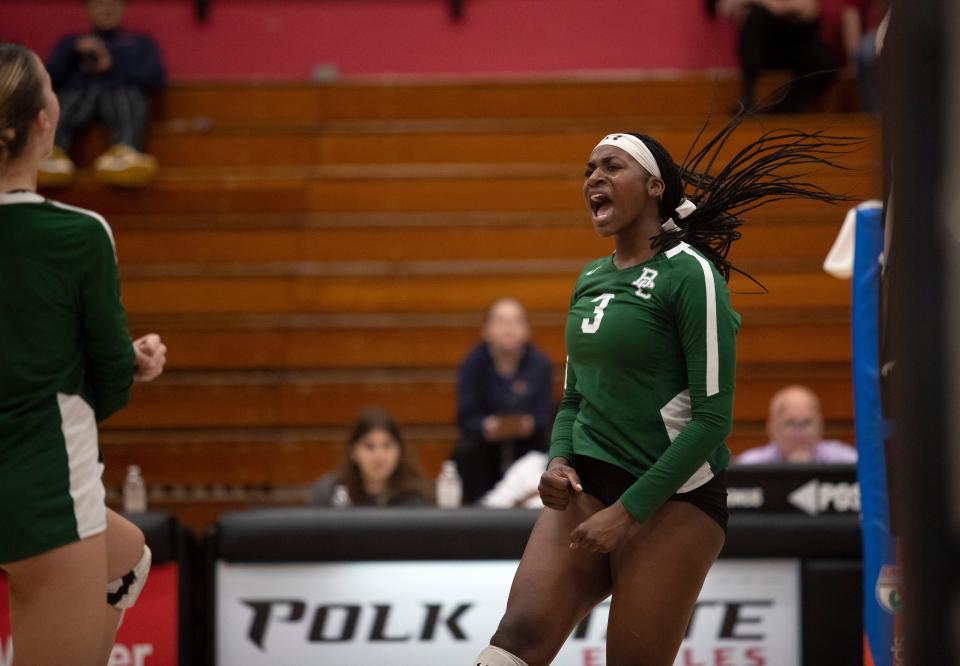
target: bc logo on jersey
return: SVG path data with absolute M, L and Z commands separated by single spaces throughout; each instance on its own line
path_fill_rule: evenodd
M 631 284 L 637 286 L 636 295 L 641 298 L 648 299 L 652 296 L 648 291 L 651 290 L 655 287 L 654 281 L 658 274 L 658 271 L 645 267 L 640 277 Z

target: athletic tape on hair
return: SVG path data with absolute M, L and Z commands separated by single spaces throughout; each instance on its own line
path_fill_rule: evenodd
M 683 219 L 687 217 L 697 209 L 696 205 L 688 199 L 684 198 L 681 201 L 679 206 L 675 209 L 677 219 Z M 672 217 L 661 224 L 661 228 L 666 232 L 673 232 L 681 230 Z
M 596 146 L 609 145 L 617 147 L 625 151 L 632 157 L 648 172 L 654 176 L 661 178 L 661 173 L 653 154 L 642 140 L 632 135 L 623 133 L 606 135 Z

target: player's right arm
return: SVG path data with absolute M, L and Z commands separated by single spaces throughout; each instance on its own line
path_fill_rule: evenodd
M 558 510 L 565 510 L 572 492 L 583 492 L 578 475 L 570 464 L 573 455 L 572 436 L 573 426 L 579 412 L 581 397 L 576 388 L 576 377 L 568 357 L 566 365 L 564 388 L 554 425 L 548 457 L 549 461 L 547 470 L 542 474 L 539 486 L 540 496 L 545 506 Z
M 574 423 L 578 414 L 582 398 L 576 387 L 576 377 L 568 356 L 567 358 L 565 372 L 563 392 L 555 420 L 549 450 L 549 459 L 552 463 L 554 458 L 563 458 L 568 461 L 572 460 L 573 449 L 572 442 L 572 432 Z

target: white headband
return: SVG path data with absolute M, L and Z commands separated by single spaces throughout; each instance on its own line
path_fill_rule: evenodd
M 648 172 L 654 176 L 661 178 L 661 173 L 656 161 L 652 153 L 642 140 L 632 135 L 623 133 L 606 135 L 596 146 L 609 145 L 617 147 L 628 153 L 632 157 Z
M 605 136 L 596 146 L 609 145 L 617 147 L 628 153 L 632 157 L 651 175 L 662 178 L 660 170 L 652 153 L 643 141 L 630 134 L 619 133 Z M 687 217 L 696 209 L 696 205 L 684 197 L 676 208 L 676 218 L 681 220 Z M 668 233 L 681 230 L 672 217 L 661 224 L 661 228 Z

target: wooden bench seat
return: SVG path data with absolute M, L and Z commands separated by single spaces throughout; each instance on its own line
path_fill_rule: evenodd
M 85 177 L 56 194 L 64 202 L 97 210 L 108 217 L 147 211 L 151 214 L 344 212 L 481 211 L 583 211 L 581 166 L 559 167 L 551 165 L 404 165 L 360 165 L 301 168 L 290 167 L 258 168 L 196 168 L 164 169 L 153 186 L 140 191 L 108 191 Z M 857 200 L 879 196 L 881 184 L 875 174 L 834 170 L 811 175 L 809 181 L 833 192 L 847 194 Z M 817 201 L 782 202 L 783 209 L 802 213 L 824 206 Z
M 285 485 L 309 483 L 337 464 L 342 457 L 349 432 L 346 427 L 304 428 L 239 429 L 230 427 L 221 429 L 160 431 L 148 430 L 106 431 L 101 442 L 106 462 L 105 483 L 120 484 L 127 464 L 140 464 L 149 481 L 156 484 L 257 485 Z M 439 471 L 439 461 L 446 457 L 457 437 L 456 428 L 446 425 L 405 427 L 404 436 L 413 453 L 433 475 Z
M 605 110 L 616 109 L 624 115 L 684 113 L 694 115 L 702 110 L 690 108 L 691 99 L 700 101 L 704 111 L 709 108 L 710 95 L 717 94 L 717 104 L 732 104 L 737 86 L 733 80 L 714 83 L 705 76 L 673 80 L 588 80 L 579 79 L 491 81 L 396 81 L 391 83 L 381 80 L 335 82 L 323 84 L 268 82 L 255 83 L 182 82 L 168 88 L 157 101 L 155 115 L 162 119 L 180 119 L 207 118 L 216 123 L 250 124 L 257 123 L 313 124 L 332 119 L 522 117 L 594 117 L 598 112 L 597 98 L 603 96 Z
M 165 169 L 180 167 L 260 167 L 359 164 L 439 163 L 457 164 L 492 163 L 581 165 L 601 136 L 612 131 L 641 131 L 658 139 L 678 161 L 683 159 L 701 127 L 702 120 L 671 117 L 636 117 L 577 120 L 541 118 L 523 119 L 397 120 L 326 122 L 311 127 L 279 123 L 274 126 L 215 126 L 191 129 L 176 122 L 157 122 L 151 127 L 147 147 Z M 875 118 L 853 114 L 841 116 L 802 116 L 779 119 L 766 118 L 746 121 L 730 138 L 722 154 L 727 159 L 766 131 L 783 127 L 810 132 L 828 130 L 832 135 L 858 137 L 864 142 L 862 148 L 837 160 L 848 168 L 875 169 L 880 160 L 879 126 Z M 81 167 L 87 166 L 110 145 L 106 130 L 99 127 L 81 135 L 71 153 Z M 703 139 L 713 136 L 729 117 L 716 117 L 704 131 Z
M 124 269 L 134 264 L 329 261 L 399 261 L 568 258 L 583 261 L 609 253 L 613 247 L 610 240 L 601 238 L 593 231 L 585 210 L 582 216 L 570 215 L 571 220 L 533 216 L 510 225 L 460 225 L 454 215 L 449 217 L 447 226 L 410 223 L 390 225 L 341 225 L 277 228 L 166 228 L 161 221 L 153 228 L 144 225 L 131 228 L 113 221 L 120 261 Z M 840 227 L 843 211 L 827 206 L 818 217 L 785 219 L 752 219 L 742 229 L 742 238 L 732 246 L 731 258 L 746 268 L 758 262 L 802 258 L 819 264 L 825 257 Z
M 124 278 L 122 290 L 126 310 L 133 315 L 256 313 L 415 313 L 481 311 L 495 299 L 505 295 L 516 296 L 532 310 L 561 310 L 567 306 L 579 265 L 575 269 L 543 272 L 517 271 L 476 275 L 450 273 L 381 275 L 377 276 L 260 276 L 162 277 Z M 736 277 L 731 281 L 732 303 L 736 309 L 777 310 L 800 308 L 832 308 L 850 306 L 849 285 L 820 272 L 788 273 L 767 273 L 758 271 L 754 275 L 770 292 L 766 294 L 753 293 L 757 288 L 744 278 Z
M 287 486 L 310 483 L 340 462 L 349 432 L 346 427 L 306 428 L 188 430 L 165 431 L 149 430 L 112 430 L 104 433 L 101 443 L 105 464 L 104 481 L 109 486 L 121 486 L 127 465 L 139 464 L 149 485 L 168 486 Z M 449 425 L 405 427 L 404 435 L 408 445 L 429 478 L 435 477 L 458 437 L 456 428 Z M 734 454 L 767 442 L 763 421 L 737 421 L 727 443 Z M 852 422 L 839 420 L 828 424 L 827 437 L 853 442 Z
M 455 372 L 451 369 L 412 369 L 197 372 L 171 372 L 156 382 L 136 387 L 129 406 L 104 423 L 107 429 L 150 428 L 297 427 L 348 424 L 366 405 L 379 404 L 392 410 L 401 423 L 414 425 L 451 423 L 455 412 Z M 765 418 L 769 398 L 778 388 L 801 379 L 820 395 L 826 419 L 852 419 L 852 393 L 849 365 L 844 363 L 795 364 L 739 364 L 734 418 L 759 421 Z M 557 372 L 557 395 L 561 385 L 561 378 Z
M 162 332 L 169 351 L 168 370 L 284 369 L 379 368 L 454 368 L 479 340 L 480 313 L 455 313 L 440 315 L 427 313 L 423 315 L 383 314 L 345 316 L 318 315 L 167 317 L 136 317 L 130 321 L 135 336 L 154 330 Z M 844 310 L 779 311 L 747 310 L 741 313 L 743 320 L 738 339 L 738 360 L 747 363 L 785 363 L 850 362 L 849 320 Z M 564 311 L 532 313 L 534 342 L 546 352 L 558 367 L 562 367 L 565 356 L 563 339 Z
M 740 91 L 736 72 L 666 75 L 655 73 L 647 76 L 591 73 L 590 77 L 570 76 L 499 79 L 376 78 L 348 80 L 318 84 L 279 82 L 179 82 L 169 87 L 157 101 L 155 115 L 160 120 L 206 118 L 217 124 L 243 125 L 284 123 L 312 125 L 323 121 L 369 119 L 574 118 L 590 119 L 600 116 L 683 116 L 699 122 L 712 109 L 717 115 L 731 109 Z M 757 89 L 760 98 L 787 81 L 787 75 L 778 73 L 762 77 Z

